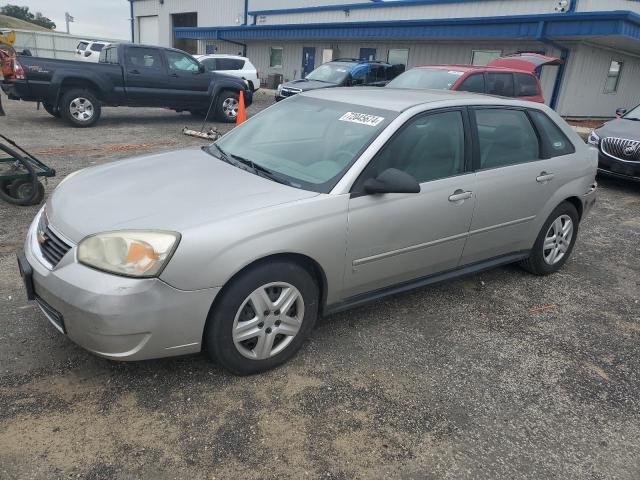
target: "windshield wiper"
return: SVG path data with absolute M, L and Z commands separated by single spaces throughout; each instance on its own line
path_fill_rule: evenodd
M 282 178 L 274 172 L 267 168 L 257 164 L 251 160 L 231 153 L 231 157 L 232 157 L 243 164 L 249 167 L 253 170 L 255 174 L 262 176 L 279 183 L 291 186 L 291 183 L 286 180 Z

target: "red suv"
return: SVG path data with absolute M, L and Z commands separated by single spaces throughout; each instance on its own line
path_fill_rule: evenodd
M 534 53 L 525 53 L 502 57 L 492 61 L 487 66 L 457 65 L 436 65 L 416 67 L 402 74 L 388 84 L 386 88 L 421 89 L 439 89 L 464 91 L 510 97 L 541 103 L 545 101 L 541 85 L 536 70 L 545 65 L 560 65 L 563 60 Z

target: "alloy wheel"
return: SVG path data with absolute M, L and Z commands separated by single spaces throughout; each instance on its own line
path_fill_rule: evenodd
M 239 103 L 237 99 L 231 97 L 224 100 L 222 106 L 223 111 L 224 115 L 228 118 L 236 118 L 238 113 Z
M 77 97 L 70 102 L 69 106 L 69 110 L 72 116 L 76 119 L 82 122 L 86 122 L 92 119 L 94 115 L 94 107 L 92 103 L 89 99 L 82 97 Z
M 563 259 L 569 250 L 573 238 L 574 228 L 572 218 L 568 215 L 562 215 L 555 220 L 551 225 L 545 237 L 543 248 L 543 255 L 545 262 L 549 265 L 555 265 Z

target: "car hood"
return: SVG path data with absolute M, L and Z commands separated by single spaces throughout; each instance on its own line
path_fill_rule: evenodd
M 596 133 L 602 138 L 607 137 L 615 137 L 633 140 L 640 140 L 640 121 L 627 120 L 622 118 L 609 121 L 602 126 L 596 129 Z
M 169 152 L 109 163 L 81 171 L 56 189 L 47 203 L 47 215 L 52 226 L 70 240 L 77 243 L 87 235 L 121 229 L 151 229 L 183 232 L 191 227 L 214 222 L 246 212 L 312 197 L 319 194 L 280 184 L 228 164 L 200 149 L 189 149 Z
M 283 87 L 288 88 L 292 88 L 299 89 L 303 91 L 307 91 L 325 88 L 337 87 L 338 85 L 330 83 L 303 79 L 299 79 L 283 84 Z

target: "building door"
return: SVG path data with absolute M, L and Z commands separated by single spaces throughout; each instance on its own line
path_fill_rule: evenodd
M 158 16 L 145 16 L 141 17 L 138 17 L 138 43 L 150 45 L 159 45 L 159 23 Z
M 191 12 L 189 13 L 171 14 L 172 24 L 172 29 L 178 27 L 198 27 L 198 16 L 197 12 Z M 193 54 L 197 54 L 197 45 L 198 41 L 194 39 L 190 39 L 176 38 L 175 33 L 173 36 L 173 47 L 187 52 Z
M 316 47 L 303 47 L 302 64 L 301 77 L 304 78 L 315 69 L 315 59 Z
M 359 58 L 362 60 L 370 61 L 374 61 L 376 58 L 376 49 L 374 48 L 361 48 Z

